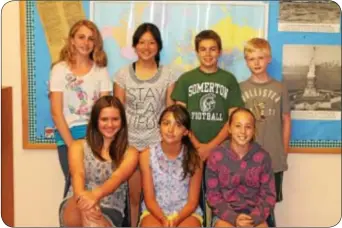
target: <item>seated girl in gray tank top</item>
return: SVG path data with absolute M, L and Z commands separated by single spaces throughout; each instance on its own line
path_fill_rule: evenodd
M 138 163 L 138 151 L 134 148 L 128 146 L 127 125 L 125 113 L 123 106 L 119 100 L 112 96 L 103 96 L 97 100 L 92 109 L 85 140 L 78 140 L 73 143 L 68 154 L 71 179 L 71 186 L 60 206 L 59 214 L 61 226 L 80 227 L 87 227 L 122 226 L 122 222 L 125 215 L 124 210 L 126 206 L 127 180 L 132 174 Z

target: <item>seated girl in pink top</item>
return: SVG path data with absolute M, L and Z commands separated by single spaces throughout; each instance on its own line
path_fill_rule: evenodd
M 229 122 L 230 139 L 223 145 L 216 147 L 211 153 L 207 163 L 206 171 L 207 201 L 213 212 L 212 226 L 217 227 L 267 227 L 266 219 L 274 208 L 276 199 L 274 178 L 271 166 L 271 159 L 268 153 L 262 149 L 260 145 L 254 142 L 255 126 L 255 117 L 248 109 L 242 108 L 238 108 L 232 112 Z

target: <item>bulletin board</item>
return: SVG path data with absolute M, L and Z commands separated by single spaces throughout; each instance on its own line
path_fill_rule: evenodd
M 270 41 L 272 48 L 272 62 L 268 69 L 270 74 L 277 80 L 283 80 L 284 45 L 315 45 L 318 51 L 320 45 L 341 46 L 341 35 L 340 28 L 333 27 L 334 32 L 328 31 L 286 31 L 287 26 L 283 24 L 278 28 L 280 4 L 278 1 L 262 2 L 242 2 L 238 4 L 230 2 L 213 2 L 209 1 L 198 4 L 187 2 L 174 3 L 171 8 L 165 3 L 148 1 L 144 2 L 124 2 L 114 1 L 110 2 L 94 1 L 49 1 L 50 5 L 43 1 L 21 1 L 20 5 L 21 19 L 22 96 L 23 112 L 23 144 L 25 149 L 40 149 L 55 148 L 54 134 L 54 126 L 50 113 L 50 106 L 48 96 L 48 84 L 50 68 L 63 42 L 62 36 L 66 37 L 67 32 L 73 22 L 82 18 L 88 18 L 97 24 L 104 39 L 104 45 L 109 61 L 108 72 L 113 76 L 117 69 L 134 61 L 136 57 L 131 47 L 131 39 L 132 33 L 138 24 L 145 21 L 153 22 L 161 27 L 162 37 L 166 45 L 161 54 L 162 64 L 170 64 L 177 70 L 179 74 L 193 67 L 197 62 L 192 40 L 198 31 L 208 28 L 214 28 L 223 38 L 223 55 L 220 60 L 220 66 L 233 72 L 239 81 L 245 80 L 250 76 L 243 59 L 242 50 L 244 42 L 253 37 L 264 37 Z M 309 120 L 305 119 L 292 119 L 291 153 L 341 153 L 341 119 L 327 120 Z M 208 14 L 208 20 L 193 22 L 193 30 L 186 29 L 191 24 L 183 24 L 186 43 L 178 42 L 176 37 L 171 37 L 172 32 L 163 29 L 162 23 L 171 22 L 171 14 L 181 12 L 184 17 L 195 18 L 197 11 L 202 15 Z M 50 7 L 54 7 L 52 13 L 43 13 Z M 232 33 L 233 29 L 237 29 L 232 38 L 226 35 Z M 105 8 L 116 10 L 115 14 L 109 10 L 104 12 Z M 164 27 L 180 30 L 179 24 L 175 27 Z M 303 129 L 317 134 L 306 134 Z M 183 51 L 187 53 L 178 53 L 178 58 L 176 51 Z M 160 14 L 152 14 L 151 10 Z M 164 12 L 166 16 L 159 16 Z M 119 51 L 120 58 L 116 58 Z M 200 17 L 200 20 L 207 17 Z
M 284 80 L 289 88 L 289 94 L 294 97 L 295 91 L 291 92 L 291 82 L 286 81 L 286 77 L 291 70 L 302 71 L 302 76 L 309 77 L 310 66 L 314 67 L 318 85 L 317 92 L 321 91 L 333 94 L 330 99 L 326 102 L 329 107 L 331 106 L 331 100 L 335 102 L 333 108 L 321 108 L 326 111 L 318 111 L 313 108 L 305 110 L 299 106 L 306 102 L 295 103 L 294 106 L 298 106 L 300 110 L 294 110 L 295 108 L 291 111 L 292 120 L 291 125 L 291 147 L 290 152 L 297 153 L 341 153 L 341 63 L 341 17 L 340 13 L 332 19 L 318 23 L 302 23 L 307 19 L 293 14 L 297 9 L 302 11 L 308 10 L 308 17 L 320 16 L 315 12 L 310 12 L 311 8 L 325 10 L 323 6 L 309 4 L 289 5 L 283 5 L 278 1 L 271 1 L 269 15 L 269 29 L 268 38 L 272 47 L 272 61 L 268 69 L 270 74 L 278 80 Z M 290 61 L 303 62 L 299 67 L 286 68 L 289 66 L 297 64 Z M 321 70 L 323 64 L 331 65 L 326 72 Z M 301 85 L 305 88 L 305 80 L 299 80 L 294 82 Z M 321 86 L 325 82 L 332 82 L 327 87 Z M 326 57 L 327 61 L 323 61 L 322 55 Z M 329 13 L 334 11 L 331 9 L 327 9 Z M 314 102 L 309 102 L 310 105 L 317 104 Z M 286 15 L 289 11 L 293 15 Z M 319 10 L 318 14 L 322 12 Z

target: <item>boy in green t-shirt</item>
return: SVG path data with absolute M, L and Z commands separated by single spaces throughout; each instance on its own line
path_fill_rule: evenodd
M 191 116 L 191 127 L 192 129 L 191 140 L 198 151 L 202 160 L 205 161 L 213 148 L 222 143 L 228 137 L 228 127 L 226 123 L 230 112 L 236 107 L 244 106 L 241 96 L 239 84 L 233 74 L 218 67 L 218 60 L 221 54 L 222 48 L 221 39 L 217 33 L 211 30 L 204 30 L 197 35 L 195 39 L 195 46 L 200 66 L 181 75 L 177 82 L 173 91 L 171 97 L 176 103 L 186 106 Z

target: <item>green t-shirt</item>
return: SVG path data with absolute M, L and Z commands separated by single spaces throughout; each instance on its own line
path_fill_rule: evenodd
M 241 96 L 241 93 L 239 85 L 233 74 L 219 68 L 217 72 L 213 73 L 208 73 L 202 72 L 198 67 L 192 70 L 183 74 L 177 81 L 171 97 L 176 101 L 180 101 L 186 104 L 191 117 L 191 128 L 198 140 L 203 143 L 206 143 L 215 138 L 228 118 L 228 110 L 233 107 L 239 107 L 244 106 Z

